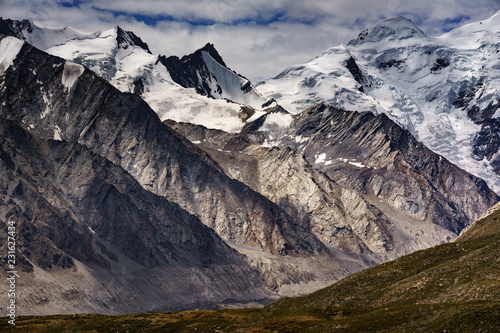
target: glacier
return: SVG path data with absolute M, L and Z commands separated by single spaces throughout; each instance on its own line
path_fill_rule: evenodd
M 498 55 L 500 51 L 500 12 L 489 19 L 460 27 L 438 37 L 427 36 L 408 19 L 401 17 L 380 21 L 371 28 L 364 31 L 355 40 L 329 49 L 321 55 L 306 63 L 290 67 L 277 76 L 256 87 L 266 97 L 273 98 L 290 113 L 297 114 L 321 101 L 335 107 L 351 111 L 370 111 L 376 114 L 384 113 L 431 149 L 467 171 L 486 180 L 495 191 L 500 191 L 500 178 L 496 164 L 498 152 L 483 156 L 477 154 L 479 132 L 484 131 L 485 124 L 500 116 L 500 61 Z

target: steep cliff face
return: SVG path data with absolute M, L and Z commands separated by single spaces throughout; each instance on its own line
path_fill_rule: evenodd
M 309 161 L 333 179 L 344 185 L 368 195 L 372 195 L 405 213 L 420 220 L 429 220 L 456 233 L 476 219 L 489 207 L 498 200 L 498 196 L 490 190 L 484 181 L 469 174 L 433 152 L 417 141 L 408 131 L 401 128 L 383 114 L 376 116 L 368 112 L 362 113 L 342 111 L 337 109 L 320 105 L 312 108 L 295 118 L 290 131 L 281 141 L 281 145 L 290 146 L 303 151 Z M 300 136 L 309 139 L 298 144 L 296 138 Z
M 242 184 L 227 177 L 213 160 L 190 143 L 162 124 L 144 101 L 132 94 L 122 94 L 102 79 L 80 66 L 51 56 L 25 44 L 17 56 L 13 65 L 5 72 L 2 99 L 2 117 L 26 124 L 30 131 L 44 138 L 51 138 L 72 142 L 78 142 L 97 154 L 122 167 L 133 175 L 144 188 L 179 204 L 215 230 L 224 238 L 237 243 L 256 246 L 276 254 L 309 253 L 322 250 L 320 243 L 310 236 L 299 237 L 297 228 L 290 217 L 271 202 Z
M 177 205 L 142 188 L 138 182 L 122 168 L 91 152 L 81 144 L 52 140 L 45 140 L 31 134 L 9 120 L 3 120 L 0 126 L 0 220 L 15 222 L 17 246 L 16 255 L 18 262 L 16 266 L 20 276 L 18 288 L 23 295 L 19 299 L 20 314 L 92 312 L 113 313 L 177 309 L 196 303 L 209 307 L 228 300 L 235 302 L 261 299 L 270 296 L 260 281 L 259 275 L 243 261 L 242 257 L 229 247 L 209 228 Z M 1 247 L 6 249 L 6 232 L 1 235 Z
M 291 215 L 296 216 L 327 246 L 351 254 L 370 254 L 371 259 L 379 262 L 456 238 L 459 232 L 500 198 L 487 187 L 486 183 L 458 168 L 416 141 L 408 131 L 402 129 L 386 116 L 344 111 L 319 104 L 294 117 L 278 107 L 245 127 L 241 133 L 232 135 L 187 124 L 169 124 L 204 149 L 219 162 L 229 175 L 245 183 L 277 204 Z

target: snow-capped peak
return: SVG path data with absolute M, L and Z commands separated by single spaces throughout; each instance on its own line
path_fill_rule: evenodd
M 323 102 L 335 107 L 351 111 L 371 111 L 377 114 L 382 112 L 409 131 L 429 148 L 466 170 L 486 180 L 495 191 L 500 191 L 500 142 L 497 129 L 500 125 L 500 12 L 488 19 L 463 26 L 438 37 L 428 37 L 409 20 L 401 17 L 378 22 L 372 28 L 362 32 L 358 38 L 344 45 L 333 47 L 320 56 L 306 63 L 289 68 L 276 77 L 257 87 L 265 97 L 274 99 L 292 113 L 298 113 L 315 104 Z
M 118 46 L 123 49 L 126 49 L 130 46 L 135 47 L 133 46 L 137 46 L 143 48 L 147 53 L 151 54 L 151 50 L 150 52 L 148 45 L 132 32 L 123 30 L 120 26 L 115 26 L 116 36 Z
M 367 29 L 360 33 L 357 39 L 351 41 L 347 45 L 356 45 L 356 44 L 372 42 L 376 43 L 386 39 L 391 40 L 399 40 L 417 37 L 425 37 L 425 34 L 407 18 L 403 17 L 397 17 L 377 22 L 371 29 Z
M 55 28 L 41 27 L 27 20 L 13 20 L 0 18 L 0 33 L 18 38 L 24 40 L 30 44 L 40 49 L 45 50 L 53 46 L 62 44 L 74 39 L 80 39 L 91 38 L 96 34 L 82 32 L 72 28 L 67 27 L 61 28 Z
M 184 59 L 190 57 L 201 52 L 205 52 L 209 54 L 213 59 L 221 65 L 225 67 L 227 67 L 227 66 L 218 52 L 215 47 L 212 43 L 207 43 L 204 47 L 196 51 L 191 55 L 189 55 L 182 58 Z
M 85 33 L 69 28 L 58 29 L 39 27 L 27 20 L 22 21 L 0 20 L 0 33 L 22 39 L 36 47 L 77 64 L 83 65 L 113 84 L 120 91 L 137 93 L 156 111 L 162 120 L 168 119 L 199 124 L 211 128 L 221 129 L 232 132 L 240 130 L 245 124 L 246 119 L 264 113 L 262 109 L 273 104 L 257 92 L 250 81 L 228 68 L 213 44 L 208 43 L 202 48 L 180 59 L 174 56 L 167 58 L 163 56 L 151 54 L 148 45 L 132 32 L 117 26 L 107 30 L 90 33 Z M 78 73 L 78 67 L 72 66 L 63 78 L 66 88 L 71 88 Z

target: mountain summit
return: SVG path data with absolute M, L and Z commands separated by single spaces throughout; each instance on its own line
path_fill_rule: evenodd
M 207 43 L 204 47 L 189 55 L 184 56 L 180 59 L 175 56 L 165 57 L 161 56 L 159 60 L 168 70 L 172 79 L 180 85 L 186 88 L 195 88 L 199 94 L 218 99 L 222 98 L 251 106 L 257 108 L 262 108 L 266 101 L 255 89 L 249 80 L 229 69 L 215 48 L 213 44 Z
M 332 106 L 351 111 L 370 111 L 376 114 L 384 113 L 393 120 L 411 132 L 416 138 L 434 151 L 470 172 L 485 179 L 496 191 L 500 190 L 499 116 L 500 108 L 500 63 L 497 56 L 500 51 L 500 13 L 489 19 L 464 26 L 438 37 L 428 37 L 409 20 L 401 17 L 382 21 L 360 34 L 358 38 L 346 44 L 330 48 L 322 55 L 306 63 L 288 68 L 276 77 L 258 86 L 259 91 L 269 98 L 273 98 L 290 113 L 297 113 L 317 103 L 324 102 Z
M 367 29 L 360 33 L 357 39 L 348 43 L 348 45 L 354 45 L 364 43 L 375 43 L 408 39 L 409 38 L 425 37 L 425 34 L 407 18 L 403 17 L 399 17 L 381 21 L 380 21 L 374 25 L 372 29 Z
M 116 31 L 116 37 L 117 43 L 120 48 L 127 49 L 128 47 L 132 47 L 137 46 L 143 48 L 147 53 L 151 54 L 151 50 L 150 52 L 148 45 L 132 32 L 130 31 L 126 31 L 121 28 L 118 26 L 115 27 Z

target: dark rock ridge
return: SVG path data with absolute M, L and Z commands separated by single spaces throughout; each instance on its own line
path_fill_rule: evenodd
M 318 105 L 296 116 L 284 134 L 267 130 L 266 121 L 272 115 L 287 115 L 286 111 L 276 108 L 248 125 L 238 134 L 232 135 L 187 124 L 168 123 L 175 129 L 194 141 L 216 159 L 228 174 L 263 194 L 293 216 L 297 216 L 323 243 L 337 250 L 352 254 L 369 254 L 379 262 L 455 238 L 461 230 L 472 222 L 487 208 L 499 200 L 498 196 L 488 188 L 484 181 L 465 172 L 417 142 L 409 132 L 404 130 L 384 115 L 375 116 L 371 113 L 347 112 L 322 105 Z M 271 141 L 278 147 L 270 148 L 261 145 Z
M 61 81 L 67 62 L 47 54 L 25 44 L 13 64 L 4 74 L 4 92 L 1 97 L 2 117 L 26 124 L 30 131 L 44 138 L 58 137 L 64 141 L 81 143 L 95 153 L 124 168 L 146 189 L 177 203 L 186 210 L 195 215 L 225 239 L 233 242 L 257 247 L 275 254 L 295 254 L 321 252 L 323 248 L 320 242 L 294 224 L 293 219 L 271 202 L 242 184 L 227 177 L 212 159 L 159 121 L 157 116 L 146 103 L 134 94 L 123 94 L 88 70 L 84 70 L 71 88 L 64 87 Z M 48 107 L 50 112 L 43 114 Z
M 365 91 L 365 87 L 369 87 L 372 85 L 369 81 L 365 76 L 357 64 L 354 58 L 351 56 L 346 62 L 346 67 L 353 76 L 356 81 L 360 84 L 359 91 L 363 92 Z
M 231 299 L 265 298 L 266 293 L 256 272 L 243 262 L 241 256 L 228 246 L 209 228 L 177 205 L 142 188 L 134 178 L 120 167 L 93 153 L 79 143 L 45 140 L 31 134 L 10 120 L 3 120 L 0 124 L 0 217 L 3 222 L 14 221 L 17 233 L 17 269 L 23 272 L 19 288 L 24 293 L 18 303 L 23 313 L 86 312 L 116 313 L 176 309 L 195 301 L 206 306 Z M 207 287 L 215 289 L 212 295 L 199 296 Z M 6 247 L 6 231 L 1 238 L 2 249 Z M 174 274 L 186 275 L 180 280 L 170 278 Z M 163 282 L 157 281 L 160 271 L 164 275 Z
M 12 36 L 20 39 L 24 39 L 22 32 L 26 30 L 30 34 L 33 30 L 32 23 L 28 20 L 18 20 L 4 19 L 0 17 L 0 34 L 8 36 Z
M 173 81 L 185 88 L 194 88 L 199 94 L 213 98 L 225 98 L 230 100 L 235 99 L 235 101 L 245 100 L 244 95 L 250 96 L 246 103 L 255 104 L 255 100 L 259 100 L 264 105 L 266 102 L 255 89 L 252 83 L 244 77 L 229 69 L 213 44 L 207 43 L 204 47 L 189 55 L 184 56 L 181 58 L 174 56 L 167 57 L 163 56 L 159 56 L 158 61 L 167 68 Z M 272 103 L 272 101 L 267 101 L 267 103 Z
M 159 60 L 168 70 L 173 80 L 177 83 L 186 88 L 195 88 L 198 93 L 205 96 L 214 97 L 214 93 L 217 92 L 219 94 L 223 92 L 221 86 L 216 83 L 216 91 L 213 90 L 211 81 L 217 78 L 212 78 L 212 74 L 208 68 L 203 57 L 203 52 L 207 53 L 218 63 L 222 66 L 226 67 L 226 65 L 221 57 L 215 48 L 213 44 L 207 43 L 204 47 L 196 51 L 192 54 L 184 56 L 180 59 L 176 56 L 165 57 L 160 55 Z
M 116 26 L 117 34 L 117 42 L 120 48 L 126 49 L 130 46 L 138 46 L 144 49 L 147 53 L 151 54 L 151 52 L 147 44 L 148 43 L 143 42 L 141 38 L 135 35 L 133 32 L 124 30 L 118 26 Z
M 222 94 L 222 87 L 216 82 L 216 89 L 214 92 L 213 90 L 211 81 L 213 80 L 212 75 L 207 67 L 203 57 L 202 52 L 206 52 L 216 61 L 221 65 L 225 67 L 226 65 L 212 44 L 208 44 L 202 48 L 194 52 L 193 54 L 184 56 L 181 58 L 174 56 L 166 57 L 161 55 L 158 60 L 167 68 L 173 81 L 186 88 L 195 88 L 198 93 L 210 97 L 214 97 L 214 93 Z

